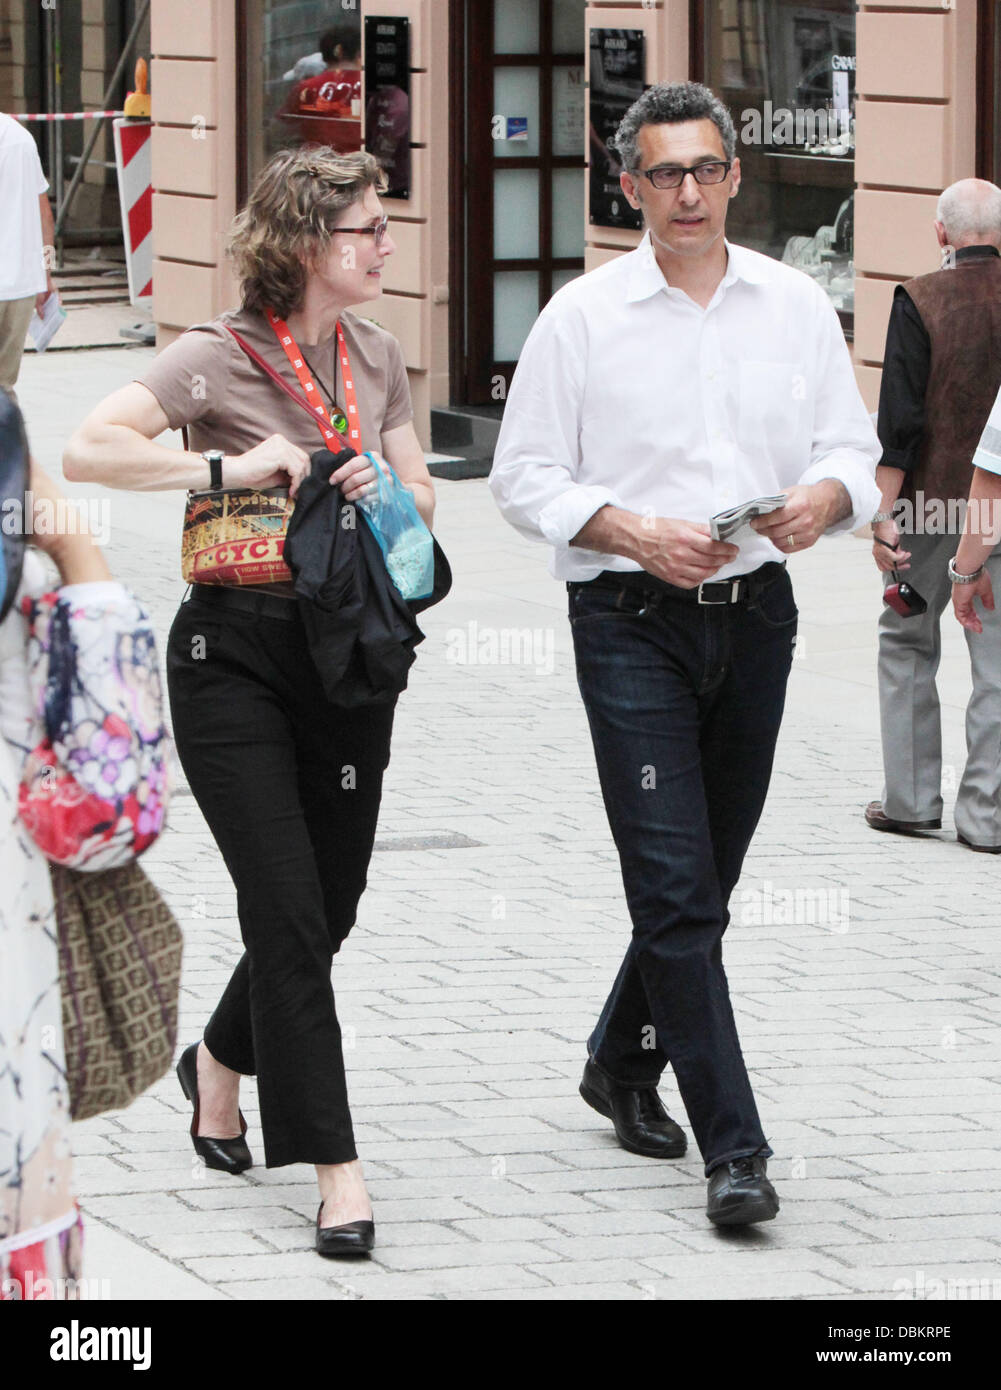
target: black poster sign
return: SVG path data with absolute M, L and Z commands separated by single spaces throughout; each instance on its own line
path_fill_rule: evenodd
M 590 29 L 590 128 L 589 135 L 590 157 L 589 220 L 592 225 L 639 229 L 642 225 L 642 216 L 629 205 L 619 183 L 621 166 L 617 155 L 608 145 L 626 111 L 644 93 L 645 37 L 643 30 L 623 29 Z
M 366 89 L 365 146 L 385 170 L 389 183 L 386 197 L 409 199 L 411 182 L 410 155 L 410 22 L 407 18 L 366 16 L 364 23 L 364 53 Z

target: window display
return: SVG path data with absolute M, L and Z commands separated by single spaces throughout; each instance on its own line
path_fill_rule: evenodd
M 735 240 L 807 272 L 825 289 L 846 328 L 851 328 L 853 309 L 853 218 L 855 111 L 855 6 L 852 0 L 830 0 L 822 6 L 804 5 L 788 0 L 704 0 L 702 32 L 705 59 L 703 80 L 728 104 L 736 129 L 743 184 L 728 216 L 728 234 Z
M 245 151 L 244 170 L 246 186 L 276 150 L 307 144 L 324 144 L 343 154 L 361 149 L 361 19 L 357 0 L 244 0 L 240 7 L 243 60 L 239 68 Z

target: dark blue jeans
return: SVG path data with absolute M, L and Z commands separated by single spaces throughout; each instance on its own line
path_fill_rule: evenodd
M 765 802 L 799 617 L 785 568 L 769 564 L 754 576 L 755 591 L 746 602 L 702 607 L 694 596 L 651 581 L 647 594 L 634 585 L 648 576 L 619 581 L 608 572 L 593 583 L 567 585 L 578 680 L 588 717 L 606 811 L 619 856 L 633 929 L 631 943 L 587 1049 L 596 1065 L 616 1083 L 637 1088 L 655 1085 L 669 1061 L 708 1172 L 727 1160 L 753 1154 L 770 1155 L 760 1124 L 734 1021 L 722 959 L 722 937 L 729 920 L 728 901 Z

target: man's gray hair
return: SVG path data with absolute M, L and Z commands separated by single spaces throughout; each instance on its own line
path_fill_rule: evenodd
M 1001 188 L 984 180 L 969 178 L 951 184 L 939 197 L 937 207 L 937 220 L 943 224 L 949 244 L 956 247 L 978 243 L 1001 245 Z
M 710 89 L 701 84 L 688 81 L 653 85 L 626 112 L 610 144 L 618 154 L 625 170 L 635 171 L 641 160 L 636 138 L 642 127 L 653 124 L 676 123 L 706 119 L 711 120 L 719 130 L 726 159 L 732 162 L 736 149 L 736 134 L 733 121 L 727 108 Z

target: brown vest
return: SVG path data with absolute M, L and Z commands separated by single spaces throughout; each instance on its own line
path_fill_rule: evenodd
M 913 499 L 916 490 L 923 491 L 927 499 L 966 499 L 972 476 L 972 457 L 1001 385 L 1001 257 L 959 261 L 953 268 L 933 272 L 907 281 L 903 286 L 918 310 L 931 342 L 930 370 L 925 399 L 925 427 L 916 470 L 906 476 L 901 495 Z

